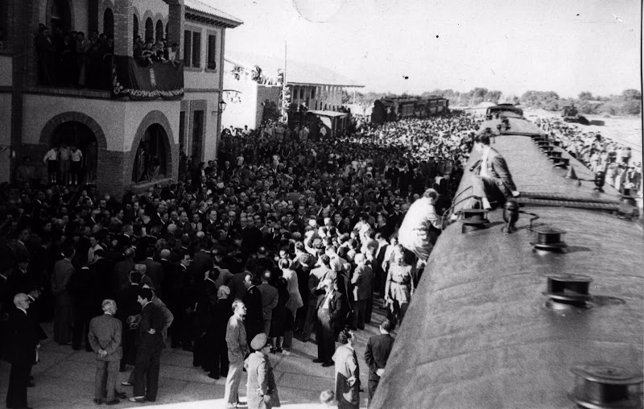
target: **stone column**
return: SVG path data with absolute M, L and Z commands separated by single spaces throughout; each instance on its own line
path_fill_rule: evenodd
M 114 13 L 114 54 L 124 56 L 133 56 L 133 8 L 131 0 L 115 0 Z
M 183 55 L 181 51 L 183 46 L 184 8 L 183 0 L 165 1 L 169 4 L 168 35 L 167 41 L 169 46 L 175 43 L 178 44 L 176 51 L 178 58 Z

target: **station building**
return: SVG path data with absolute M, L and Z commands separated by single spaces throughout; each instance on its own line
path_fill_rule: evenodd
M 251 129 L 256 129 L 261 124 L 263 108 L 268 103 L 272 102 L 280 106 L 280 92 L 284 79 L 290 96 L 290 103 L 300 106 L 304 106 L 311 111 L 339 111 L 343 105 L 342 100 L 343 90 L 354 90 L 365 86 L 327 68 L 292 60 L 285 61 L 277 58 L 258 55 L 251 55 L 241 52 L 228 50 L 225 57 L 224 78 L 225 97 L 228 104 L 222 119 L 224 127 L 232 126 L 242 128 L 246 125 Z
M 142 188 L 154 183 L 166 183 L 177 179 L 181 156 L 203 161 L 215 158 L 221 125 L 224 50 L 226 29 L 242 24 L 241 20 L 197 0 L 1 0 L 0 16 L 0 183 L 14 180 L 17 168 L 29 157 L 36 169 L 36 175 L 44 178 L 46 174 L 42 160 L 49 148 L 63 145 L 76 146 L 84 153 L 85 182 L 94 183 L 100 191 L 119 195 L 127 188 Z M 162 58 L 142 58 L 134 44 L 136 36 L 155 45 L 165 39 L 166 50 Z M 76 41 L 77 53 L 67 53 L 70 35 L 78 36 L 78 31 L 84 34 L 86 42 Z M 92 48 L 89 39 L 98 35 L 103 46 Z

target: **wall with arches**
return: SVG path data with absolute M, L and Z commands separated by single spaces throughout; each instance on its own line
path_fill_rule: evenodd
M 153 29 L 153 38 L 158 20 L 162 22 L 165 32 L 167 24 L 169 20 L 169 7 L 164 1 L 150 0 L 133 0 L 133 13 L 136 14 L 139 19 L 139 35 L 141 35 L 145 42 L 145 25 L 148 18 L 152 19 Z
M 133 165 L 138 143 L 149 126 L 158 122 L 167 134 L 166 161 L 167 176 L 176 180 L 178 173 L 179 149 L 178 132 L 181 101 L 122 101 L 116 102 L 110 99 L 84 99 L 51 95 L 39 95 L 25 94 L 24 99 L 25 118 L 31 118 L 23 122 L 23 145 L 18 155 L 30 155 L 35 163 L 42 163 L 42 158 L 49 147 L 51 136 L 57 126 L 64 122 L 75 121 L 88 126 L 97 139 L 98 151 L 97 184 L 100 190 L 116 195 L 121 195 L 125 189 L 131 185 Z

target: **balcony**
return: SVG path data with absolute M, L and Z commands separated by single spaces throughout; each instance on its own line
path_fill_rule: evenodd
M 91 54 L 87 53 L 64 53 L 44 52 L 38 54 L 37 69 L 37 85 L 29 88 L 28 92 L 33 93 L 106 99 L 151 100 L 161 99 L 168 100 L 177 100 L 182 98 L 184 92 L 183 61 L 154 61 L 149 58 L 135 58 L 127 56 L 115 56 L 108 52 Z

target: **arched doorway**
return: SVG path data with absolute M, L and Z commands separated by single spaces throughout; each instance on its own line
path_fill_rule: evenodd
M 155 35 L 156 35 L 155 39 L 157 42 L 163 40 L 164 36 L 164 29 L 163 22 L 160 20 L 158 20 L 156 24 L 155 31 Z
M 138 145 L 134 161 L 132 176 L 132 182 L 136 183 L 140 183 L 164 178 L 169 176 L 171 172 L 171 152 L 168 143 L 168 136 L 162 125 L 156 123 L 149 126 L 146 130 Z
M 103 18 L 103 33 L 109 38 L 113 38 L 114 36 L 114 15 L 111 9 L 110 8 L 106 8 Z
M 72 22 L 70 6 L 68 0 L 49 0 L 48 15 L 49 13 L 49 23 L 51 27 L 52 33 L 59 29 L 65 32 L 70 31 L 72 27 Z
M 80 122 L 74 121 L 67 121 L 56 126 L 51 134 L 49 141 L 49 146 L 71 150 L 74 147 L 81 151 L 82 157 L 78 172 L 77 179 L 79 184 L 90 183 L 94 183 L 96 179 L 98 152 L 97 138 L 93 131 L 86 125 Z M 68 173 L 72 171 L 71 162 L 68 169 L 64 169 L 63 164 L 59 162 L 62 170 L 66 170 Z M 68 174 L 66 179 L 71 180 L 70 175 Z M 65 181 L 64 176 L 58 181 Z
M 151 18 L 147 18 L 145 24 L 145 36 L 144 41 L 146 42 L 149 40 L 154 40 L 154 24 Z

